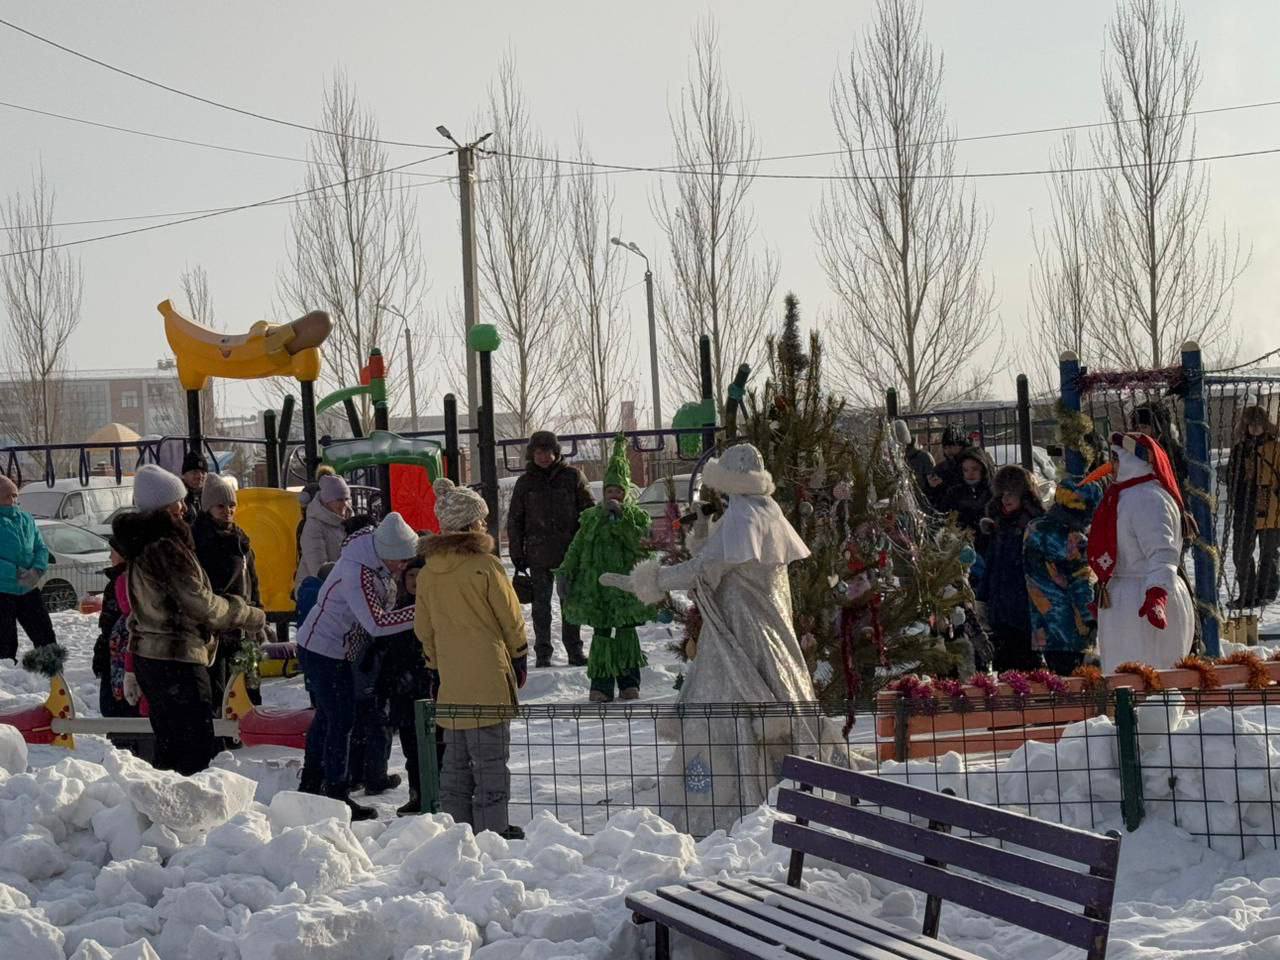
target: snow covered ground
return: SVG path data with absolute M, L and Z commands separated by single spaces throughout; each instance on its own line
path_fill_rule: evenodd
M 762 808 L 725 833 L 695 843 L 646 810 L 621 810 L 586 837 L 543 812 L 534 816 L 525 841 L 509 842 L 431 817 L 397 820 L 390 812 L 405 792 L 377 799 L 382 820 L 352 825 L 331 801 L 294 794 L 298 755 L 278 748 L 252 748 L 221 756 L 216 768 L 188 781 L 155 772 L 97 738 L 79 737 L 76 753 L 23 745 L 0 726 L 0 957 L 27 960 L 444 960 L 550 960 L 557 957 L 636 958 L 649 955 L 648 929 L 632 926 L 622 905 L 626 893 L 682 880 L 729 874 L 785 877 L 787 854 L 769 843 L 772 814 Z M 1154 814 L 1137 832 L 1125 835 L 1109 957 L 1250 960 L 1280 956 L 1280 853 L 1257 849 L 1242 860 L 1213 849 Z M 1065 960 L 1079 953 L 961 908 L 946 907 L 942 924 L 944 939 L 994 960 Z M 918 931 L 924 898 L 865 876 L 820 866 L 805 873 L 812 891 Z M 55 624 L 72 655 L 67 676 L 82 714 L 96 714 L 96 684 L 89 670 L 94 620 L 64 613 Z M 642 636 L 652 663 L 644 678 L 644 697 L 668 701 L 679 665 L 667 650 L 667 628 L 651 627 Z M 533 671 L 524 695 L 531 702 L 583 702 L 587 688 L 581 670 Z M 0 712 L 43 699 L 44 683 L 8 665 L 0 667 Z M 1021 757 L 1025 770 L 1004 767 L 1007 792 L 1024 782 L 1029 802 L 1045 798 L 1049 780 L 1034 749 Z M 268 704 L 303 705 L 306 695 L 297 679 L 267 683 Z M 1235 795 L 1238 802 L 1252 802 L 1262 783 L 1246 784 Z M 963 774 L 955 759 L 944 758 L 942 771 Z M 977 775 L 976 764 L 968 783 L 997 782 Z M 1120 826 L 1114 818 L 1095 824 L 1100 829 Z M 1089 739 L 1089 751 L 1114 739 Z M 914 763 L 913 780 L 930 772 Z M 680 957 L 693 955 L 676 937 Z

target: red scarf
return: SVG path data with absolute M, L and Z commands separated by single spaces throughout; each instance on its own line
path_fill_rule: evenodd
M 1088 535 L 1088 561 L 1104 590 L 1114 570 L 1117 557 L 1117 533 L 1118 503 L 1122 491 L 1144 483 L 1157 481 L 1154 473 L 1111 484 L 1106 490 L 1094 516 Z

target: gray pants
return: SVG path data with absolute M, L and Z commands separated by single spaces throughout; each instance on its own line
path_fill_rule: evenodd
M 440 797 L 442 812 L 449 814 L 457 823 L 468 823 L 476 833 L 486 830 L 501 832 L 509 826 L 508 803 L 510 792 L 510 773 L 508 767 L 510 743 L 510 723 L 504 721 L 496 724 L 472 729 L 444 729 L 445 749 L 440 778 Z

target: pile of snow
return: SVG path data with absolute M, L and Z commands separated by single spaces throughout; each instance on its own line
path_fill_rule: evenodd
M 721 870 L 782 877 L 787 854 L 768 845 L 769 814 L 762 812 L 744 822 L 733 839 L 721 833 L 698 844 L 644 809 L 618 814 L 596 837 L 583 837 L 544 813 L 530 825 L 527 840 L 509 843 L 491 832 L 477 835 L 443 816 L 352 824 L 346 806 L 324 798 L 279 791 L 268 806 L 254 801 L 255 783 L 225 769 L 186 778 L 153 770 L 128 754 L 108 749 L 101 764 L 69 757 L 30 772 L 0 773 L 0 956 L 34 960 L 161 957 L 165 960 L 289 960 L 360 957 L 364 960 L 419 960 L 571 955 L 599 958 L 637 953 L 641 934 L 627 920 L 623 895 L 683 879 L 715 877 Z

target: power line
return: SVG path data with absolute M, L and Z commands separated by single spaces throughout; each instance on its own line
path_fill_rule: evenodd
M 48 244 L 41 247 L 10 251 L 0 255 L 0 259 L 75 246 L 142 233 L 207 219 L 226 214 L 295 200 L 313 194 L 320 193 L 335 187 L 401 171 L 408 167 L 449 156 L 453 152 L 449 150 L 433 156 L 421 158 L 399 165 L 371 172 L 357 177 L 336 181 L 282 196 L 230 207 L 220 208 L 179 219 L 81 239 Z
M 1047 168 L 936 174 L 913 174 L 914 179 L 933 180 L 964 179 L 993 179 L 1064 174 L 1078 174 L 1141 168 L 1143 164 L 1103 164 L 1070 168 Z M 543 163 L 583 167 L 612 172 L 640 172 L 647 173 L 696 175 L 701 172 L 684 167 L 661 167 L 607 163 L 531 155 L 480 148 L 476 148 L 485 154 Z M 749 171 L 713 170 L 712 175 L 743 179 L 810 181 L 881 180 L 899 180 L 893 175 L 766 173 Z M 1190 164 L 1267 155 L 1280 153 L 1280 147 L 1221 154 L 1180 158 L 1167 162 L 1179 164 Z
M 335 167 L 340 166 L 330 162 L 252 150 L 214 143 L 183 138 L 125 127 L 104 122 L 54 112 L 1 100 L 0 106 L 46 117 L 53 118 L 103 129 L 169 142 L 256 157 L 306 164 L 316 163 L 324 166 Z M 414 176 L 429 176 L 415 172 L 409 173 Z
M 231 105 L 180 89 L 116 66 L 64 45 L 0 17 L 0 24 L 33 39 L 80 59 L 134 80 L 201 103 L 249 117 L 307 132 L 373 142 L 389 145 L 426 149 L 444 149 L 444 145 L 391 140 L 368 136 L 342 133 L 275 117 Z

